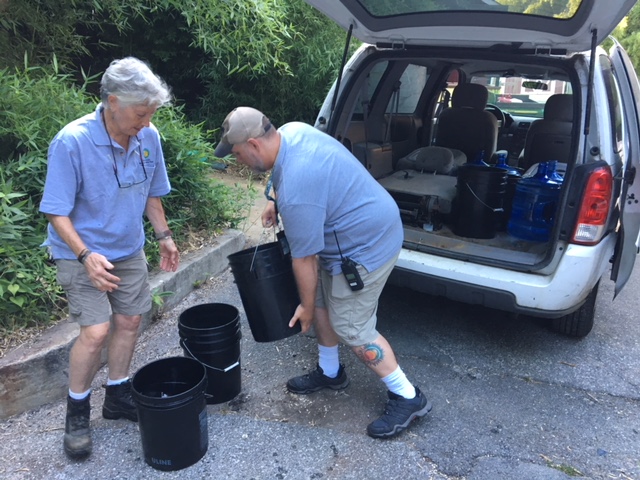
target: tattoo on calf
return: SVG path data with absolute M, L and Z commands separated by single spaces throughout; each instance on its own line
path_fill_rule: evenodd
M 381 363 L 384 357 L 384 352 L 382 348 L 378 345 L 374 343 L 370 343 L 364 345 L 358 349 L 357 354 L 360 359 L 368 366 L 376 366 Z

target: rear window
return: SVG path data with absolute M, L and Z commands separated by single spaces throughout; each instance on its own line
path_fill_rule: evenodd
M 359 0 L 359 2 L 370 15 L 378 17 L 385 17 L 404 14 L 438 12 L 492 12 L 501 11 L 513 13 L 563 19 L 569 19 L 574 16 L 582 1 L 570 0 L 560 0 L 531 2 L 530 0 L 457 0 L 443 1 L 433 0 L 429 1 L 421 0 L 389 0 L 385 1 L 377 0 Z

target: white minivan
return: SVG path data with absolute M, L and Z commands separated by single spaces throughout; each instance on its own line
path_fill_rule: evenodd
M 389 282 L 414 290 L 496 309 L 550 319 L 554 330 L 577 338 L 587 335 L 593 327 L 595 302 L 601 278 L 611 277 L 617 295 L 630 276 L 638 250 L 640 223 L 640 181 L 634 181 L 640 156 L 640 89 L 635 71 L 624 49 L 608 36 L 636 1 L 570 0 L 532 3 L 519 0 L 470 0 L 462 2 L 403 0 L 306 0 L 348 31 L 347 45 L 352 35 L 365 43 L 345 63 L 319 113 L 315 126 L 342 141 L 397 201 L 404 226 L 404 246 Z

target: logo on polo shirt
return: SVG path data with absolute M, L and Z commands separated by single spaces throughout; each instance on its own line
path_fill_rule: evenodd
M 145 159 L 149 158 L 150 154 L 150 151 L 146 148 L 144 148 L 143 151 L 143 156 Z

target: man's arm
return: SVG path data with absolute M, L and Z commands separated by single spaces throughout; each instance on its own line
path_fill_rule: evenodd
M 295 276 L 301 303 L 297 308 L 289 324 L 292 328 L 299 320 L 303 333 L 309 330 L 313 322 L 315 306 L 315 300 L 318 278 L 318 268 L 316 255 L 311 255 L 300 258 L 294 258 L 292 261 L 293 271 Z

